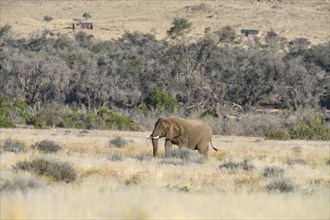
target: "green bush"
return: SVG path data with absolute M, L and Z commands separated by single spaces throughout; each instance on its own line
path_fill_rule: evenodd
M 0 96 L 0 127 L 5 128 L 12 128 L 16 127 L 14 123 L 21 122 L 25 122 L 30 117 L 28 105 L 23 101 L 19 100 L 13 100 L 9 98 L 4 96 Z
M 165 111 L 173 113 L 179 106 L 178 102 L 174 99 L 169 96 L 166 95 L 160 88 L 156 88 L 152 93 L 148 99 L 147 97 L 147 103 L 149 104 L 156 109 L 160 111 Z
M 97 116 L 98 116 L 98 119 L 104 121 L 108 129 L 131 130 L 138 130 L 138 126 L 137 125 L 132 119 L 127 116 L 118 114 L 111 110 L 107 108 L 103 107 L 99 112 Z
M 48 126 L 55 127 L 60 127 L 60 125 L 65 117 L 71 113 L 72 111 L 66 106 L 57 102 L 52 102 L 42 107 L 38 114 L 39 117 L 46 121 L 46 125 Z
M 75 111 L 68 114 L 64 115 L 62 120 L 59 124 L 60 127 L 72 128 L 89 129 L 94 128 L 93 124 L 95 123 L 96 117 L 92 112 L 88 112 L 87 114 L 82 114 L 84 113 L 77 111 Z
M 31 161 L 18 161 L 14 167 L 15 170 L 21 170 L 31 172 L 40 175 L 48 177 L 54 181 L 63 181 L 69 183 L 69 182 L 73 182 L 76 178 L 76 172 L 75 170 L 69 163 L 65 162 L 60 162 L 43 158 L 36 158 Z
M 267 139 L 272 140 L 287 140 L 291 139 L 291 135 L 290 134 L 287 130 L 283 129 L 272 129 L 268 131 L 265 135 Z
M 55 153 L 61 150 L 62 148 L 62 147 L 53 141 L 48 140 L 44 140 L 42 141 L 37 143 L 33 145 L 32 146 L 33 149 L 38 150 L 45 153 Z
M 47 123 L 46 119 L 42 116 L 38 114 L 33 116 L 28 120 L 28 124 L 32 124 L 35 128 L 42 129 L 47 127 Z
M 326 126 L 326 125 L 322 117 L 318 115 L 309 114 L 303 118 L 297 125 L 294 125 L 291 132 L 294 139 L 306 139 L 311 140 L 309 139 L 318 140 L 330 140 L 330 128 Z
M 4 114 L 3 113 L 2 115 L 0 111 L 0 126 L 2 128 L 13 128 L 17 127 L 15 125 L 10 119 L 6 118 Z
M 25 152 L 27 151 L 26 147 L 24 143 L 18 140 L 8 139 L 6 139 L 3 146 L 3 151 L 10 152 L 16 152 L 14 153 L 21 152 Z
M 44 128 L 48 126 L 55 127 L 75 128 L 84 129 L 101 129 L 138 130 L 138 126 L 132 119 L 127 116 L 119 114 L 105 107 L 101 108 L 97 114 L 92 111 L 88 111 L 85 113 L 77 109 L 71 109 L 59 104 L 53 103 L 46 106 L 37 114 L 29 118 L 29 124 L 33 125 L 37 128 Z

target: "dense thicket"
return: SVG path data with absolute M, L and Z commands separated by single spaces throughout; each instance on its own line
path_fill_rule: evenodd
M 218 117 L 226 107 L 237 107 L 243 111 L 264 107 L 296 110 L 302 107 L 321 108 L 330 108 L 330 42 L 318 45 L 311 45 L 307 39 L 301 38 L 289 41 L 270 30 L 264 39 L 256 38 L 239 38 L 230 26 L 212 32 L 208 28 L 200 39 L 192 40 L 189 35 L 192 24 L 184 19 L 176 19 L 167 33 L 169 38 L 157 40 L 154 35 L 135 32 L 128 32 L 118 39 L 107 41 L 101 41 L 83 32 L 77 32 L 74 39 L 64 36 L 52 36 L 52 32 L 46 31 L 39 35 L 19 39 L 11 37 L 10 26 L 2 26 L 0 32 L 0 95 L 24 101 L 37 113 L 44 107 L 52 103 L 78 107 L 84 106 L 87 110 L 97 112 L 104 107 L 112 109 L 139 110 L 146 112 L 153 110 L 172 112 L 179 109 L 182 114 L 189 115 L 193 112 L 208 113 Z

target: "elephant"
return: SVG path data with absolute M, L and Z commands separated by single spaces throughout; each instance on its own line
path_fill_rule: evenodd
M 212 137 L 212 130 L 209 125 L 205 122 L 200 120 L 186 119 L 181 118 L 177 117 L 171 117 L 167 118 L 163 117 L 159 118 L 155 125 L 154 129 L 152 133 L 149 137 L 151 138 L 153 147 L 153 156 L 156 157 L 158 153 L 158 139 L 165 137 L 165 156 L 169 156 L 169 154 L 173 144 L 178 146 L 179 148 L 184 147 L 192 150 L 196 150 L 206 158 L 208 157 L 209 143 L 216 152 L 218 150 L 213 146 L 211 141 Z

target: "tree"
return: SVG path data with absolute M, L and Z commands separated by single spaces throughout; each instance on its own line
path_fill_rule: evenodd
M 279 80 L 279 94 L 281 95 L 281 99 L 287 103 L 282 103 L 287 107 L 292 107 L 296 111 L 299 107 L 308 105 L 313 107 L 318 105 L 319 98 L 315 97 L 315 90 L 319 82 L 318 81 L 313 72 L 310 72 L 304 67 L 302 57 L 292 59 L 287 62 L 285 70 L 281 74 Z
M 47 23 L 48 22 L 54 19 L 52 18 L 54 17 L 49 16 L 45 16 L 44 19 Z
M 6 60 L 6 65 L 7 71 L 1 76 L 7 79 L 6 84 L 1 88 L 4 95 L 11 97 L 16 97 L 25 100 L 28 104 L 33 106 L 36 103 L 40 101 L 44 103 L 50 102 L 56 100 L 63 101 L 65 97 L 66 87 L 68 84 L 68 79 L 70 76 L 70 71 L 65 64 L 65 63 L 58 58 L 53 56 L 47 56 L 42 52 L 37 53 L 29 52 L 26 54 L 21 53 L 17 54 L 13 54 L 10 58 Z
M 87 19 L 86 20 L 91 18 L 93 17 L 89 14 L 91 13 L 85 12 L 83 14 L 83 18 Z
M 147 99 L 147 104 L 151 105 L 151 106 L 160 111 L 174 112 L 179 106 L 179 105 L 176 100 L 165 94 L 160 88 L 156 88 L 152 93 Z
M 172 39 L 174 39 L 182 37 L 190 33 L 192 25 L 193 24 L 186 19 L 184 18 L 175 18 L 173 22 L 172 23 L 172 27 L 167 31 L 167 35 Z
M 308 48 L 309 47 L 311 43 L 308 39 L 304 38 L 296 38 L 294 39 L 289 42 L 289 47 L 291 51 L 303 50 Z

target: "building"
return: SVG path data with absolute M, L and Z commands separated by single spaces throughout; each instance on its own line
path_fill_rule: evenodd
M 73 30 L 81 28 L 79 29 L 89 29 L 93 30 L 94 27 L 92 22 L 88 22 L 74 21 L 72 24 L 72 28 Z
M 248 37 L 248 36 L 252 35 L 253 36 L 257 36 L 259 34 L 259 30 L 249 29 L 242 29 L 241 32 L 242 36 Z

